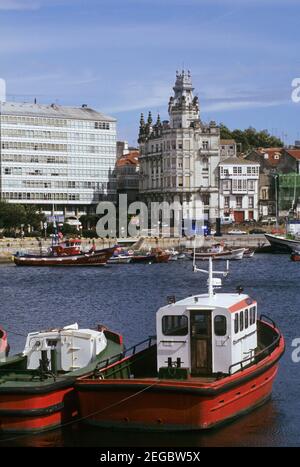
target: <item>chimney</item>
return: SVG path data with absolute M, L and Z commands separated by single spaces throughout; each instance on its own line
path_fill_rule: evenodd
M 0 102 L 6 102 L 6 84 L 5 80 L 0 78 Z

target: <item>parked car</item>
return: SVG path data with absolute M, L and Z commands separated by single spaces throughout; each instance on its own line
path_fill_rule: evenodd
M 233 229 L 227 232 L 229 233 L 227 234 L 232 235 L 238 235 L 247 234 L 247 232 L 242 230 L 237 229 Z
M 276 217 L 269 217 L 267 218 L 263 218 L 261 221 L 262 224 L 269 224 L 276 223 Z
M 258 228 L 253 228 L 255 229 L 251 229 L 249 232 L 249 234 L 265 234 L 266 232 L 265 230 Z

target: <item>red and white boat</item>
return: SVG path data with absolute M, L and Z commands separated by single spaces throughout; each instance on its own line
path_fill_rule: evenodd
M 80 329 L 76 323 L 63 328 L 29 333 L 26 340 L 26 344 L 23 353 L 0 359 L 0 432 L 21 432 L 42 431 L 71 421 L 78 415 L 78 405 L 74 387 L 74 383 L 77 377 L 88 374 L 95 369 L 99 362 L 123 351 L 122 336 L 113 332 L 100 325 L 97 330 L 87 329 Z
M 79 378 L 75 385 L 78 394 L 80 415 L 85 423 L 105 427 L 156 430 L 182 430 L 207 429 L 236 418 L 258 407 L 270 398 L 273 383 L 278 371 L 278 362 L 284 352 L 284 339 L 274 322 L 263 315 L 257 318 L 258 309 L 256 301 L 240 290 L 235 293 L 215 293 L 214 288 L 221 286 L 221 278 L 213 278 L 212 259 L 209 259 L 209 272 L 195 269 L 209 274 L 208 285 L 208 293 L 173 302 L 159 309 L 156 316 L 156 344 L 150 339 L 138 353 L 135 346 L 131 355 L 127 355 L 108 365 L 105 361 L 103 369 L 99 363 L 96 371 L 87 377 Z
M 105 265 L 114 252 L 116 247 L 102 249 L 96 250 L 94 243 L 90 250 L 86 252 L 81 250 L 81 239 L 70 239 L 51 246 L 46 254 L 30 254 L 26 253 L 24 254 L 17 252 L 14 256 L 14 263 L 18 266 L 98 266 Z

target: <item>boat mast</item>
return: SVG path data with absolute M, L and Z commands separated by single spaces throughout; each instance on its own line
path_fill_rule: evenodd
M 224 271 L 213 271 L 213 262 L 212 264 L 213 258 L 209 256 L 209 266 L 208 271 L 203 269 L 197 268 L 195 264 L 195 260 L 194 258 L 193 271 L 196 272 L 201 272 L 207 274 L 208 274 L 208 278 L 207 282 L 208 288 L 208 296 L 213 298 L 214 294 L 214 289 L 217 288 L 221 288 L 222 284 L 222 282 L 220 278 L 214 278 L 214 274 L 219 274 L 225 277 L 229 274 L 229 262 L 227 259 L 226 264 L 226 270 Z

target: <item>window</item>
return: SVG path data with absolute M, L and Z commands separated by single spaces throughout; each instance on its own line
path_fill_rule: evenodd
M 237 196 L 236 199 L 236 207 L 238 208 L 242 208 L 242 196 Z
M 253 208 L 254 206 L 254 198 L 253 196 L 249 196 L 248 200 L 249 200 L 248 206 L 249 208 Z
M 208 149 L 209 145 L 209 142 L 207 141 L 203 141 L 202 144 L 202 148 L 204 149 Z
M 246 309 L 245 312 L 245 329 L 247 329 L 249 325 L 249 316 L 248 309 Z
M 256 321 L 256 308 L 254 307 L 253 306 L 250 310 L 250 325 L 253 325 Z
M 248 180 L 248 190 L 253 191 L 255 190 L 255 180 Z
M 223 188 L 224 192 L 226 190 L 230 190 L 230 180 L 223 180 Z
M 244 313 L 242 310 L 240 313 L 240 331 L 243 331 L 244 327 Z
M 169 315 L 165 315 L 162 319 L 162 331 L 164 335 L 169 336 L 184 336 L 188 334 L 188 318 L 185 316 Z
M 226 317 L 221 315 L 217 315 L 214 319 L 214 325 L 215 335 L 218 336 L 223 336 L 226 334 L 227 330 L 227 324 Z
M 239 332 L 239 315 L 240 314 L 236 313 L 234 319 L 234 330 L 235 334 Z

